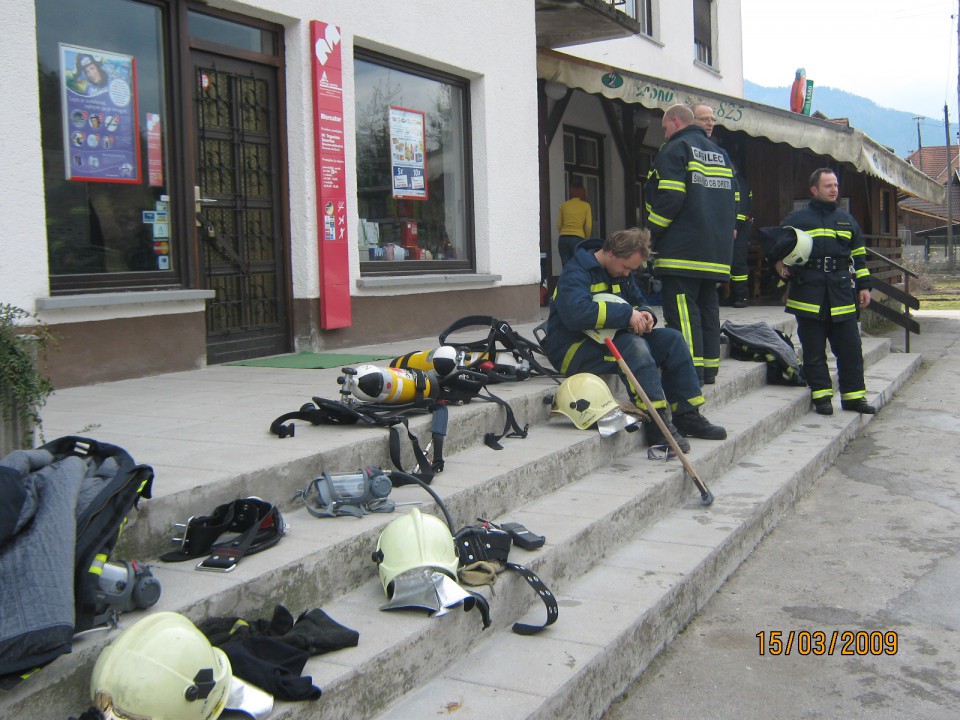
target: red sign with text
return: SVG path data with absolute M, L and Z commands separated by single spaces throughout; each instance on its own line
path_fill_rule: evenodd
M 312 69 L 315 155 L 317 201 L 320 298 L 320 322 L 323 329 L 349 327 L 352 323 L 349 278 L 349 263 L 346 200 L 342 83 L 342 61 L 340 32 L 337 26 L 318 21 L 311 21 Z

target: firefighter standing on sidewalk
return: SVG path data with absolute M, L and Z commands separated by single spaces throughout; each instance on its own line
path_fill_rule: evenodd
M 866 400 L 862 352 L 858 323 L 858 309 L 866 308 L 870 302 L 871 277 L 866 265 L 866 251 L 860 227 L 850 213 L 838 207 L 839 184 L 836 173 L 828 167 L 814 170 L 809 182 L 812 199 L 807 206 L 788 215 L 781 221 L 780 228 L 795 228 L 806 232 L 812 239 L 811 253 L 802 267 L 790 269 L 779 259 L 774 267 L 782 277 L 791 279 L 785 311 L 797 317 L 799 339 L 802 346 L 804 370 L 816 412 L 825 415 L 832 414 L 833 385 L 827 367 L 826 345 L 827 341 L 837 360 L 842 409 L 868 414 L 877 412 Z

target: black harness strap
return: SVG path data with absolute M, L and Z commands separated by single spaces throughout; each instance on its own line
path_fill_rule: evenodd
M 540 626 L 516 622 L 512 627 L 513 632 L 527 636 L 536 634 L 556 622 L 559 614 L 558 606 L 555 596 L 537 575 L 532 571 L 516 563 L 506 562 L 506 566 L 521 575 L 540 597 L 546 607 L 547 615 L 546 621 Z
M 273 421 L 270 428 L 271 432 L 281 438 L 294 436 L 296 426 L 289 420 L 305 420 L 314 425 L 331 425 L 364 424 L 389 428 L 389 450 L 391 461 L 398 470 L 402 470 L 400 425 L 404 425 L 418 468 L 417 476 L 429 484 L 435 474 L 443 470 L 444 462 L 442 452 L 448 424 L 448 410 L 445 404 L 423 398 L 423 387 L 418 383 L 418 400 L 408 404 L 348 403 L 315 397 L 298 411 L 284 414 Z M 433 457 L 432 462 L 421 447 L 419 440 L 409 427 L 408 415 L 429 412 L 434 416 L 431 428 Z
M 478 395 L 478 399 L 496 403 L 504 410 L 506 416 L 503 430 L 498 434 L 491 432 L 484 434 L 484 443 L 492 449 L 499 450 L 503 449 L 499 442 L 505 437 L 516 438 L 526 438 L 528 434 L 529 423 L 521 428 L 516 419 L 511 406 L 506 401 L 490 392 L 487 388 L 486 393 Z
M 446 344 L 448 336 L 461 329 L 474 326 L 486 326 L 489 331 L 486 339 L 453 345 L 467 350 L 485 352 L 493 363 L 496 363 L 497 343 L 499 341 L 505 350 L 519 354 L 529 364 L 530 373 L 553 378 L 560 378 L 561 374 L 537 360 L 538 355 L 546 359 L 547 355 L 538 342 L 524 338 L 514 331 L 508 323 L 490 316 L 465 316 L 456 321 L 440 334 L 439 339 L 441 345 Z M 493 379 L 499 381 L 513 381 L 525 379 L 526 376 L 504 374 L 488 370 L 483 371 Z M 480 358 L 469 366 L 474 368 L 487 360 Z
M 162 562 L 178 562 L 210 555 L 197 565 L 197 569 L 227 572 L 232 571 L 244 556 L 254 554 L 277 544 L 284 533 L 285 526 L 278 509 L 270 503 L 256 498 L 245 498 L 218 506 L 210 516 L 192 517 L 185 523 L 179 549 L 159 557 Z M 219 536 L 228 533 L 238 533 L 233 539 L 217 544 Z

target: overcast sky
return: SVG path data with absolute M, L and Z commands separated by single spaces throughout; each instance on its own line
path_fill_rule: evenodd
M 957 89 L 957 17 L 960 0 L 755 0 L 741 0 L 743 28 L 744 78 L 759 85 L 776 87 L 792 85 L 797 68 L 805 68 L 807 78 L 814 80 L 814 98 L 817 86 L 833 87 L 868 98 L 881 106 L 939 119 L 943 119 L 943 105 L 948 104 L 951 122 L 958 120 Z

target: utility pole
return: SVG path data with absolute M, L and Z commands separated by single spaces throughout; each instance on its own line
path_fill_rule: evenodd
M 922 116 L 917 116 L 913 118 L 915 120 L 917 127 L 917 137 L 918 147 L 917 154 L 919 171 L 923 172 L 923 162 L 922 149 L 921 128 L 920 123 L 922 119 Z M 960 79 L 958 79 L 958 84 L 960 84 Z
M 944 109 L 947 170 L 946 197 L 947 231 L 946 251 L 947 259 L 947 271 L 952 272 L 954 268 L 953 249 L 953 218 L 951 198 L 954 172 L 952 167 L 951 146 L 948 105 L 945 102 Z

